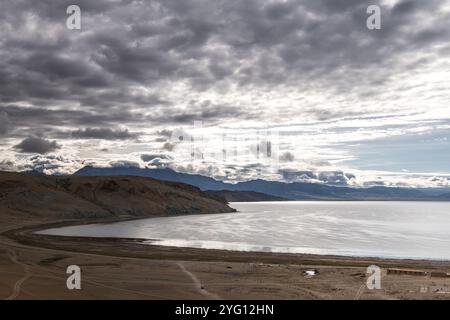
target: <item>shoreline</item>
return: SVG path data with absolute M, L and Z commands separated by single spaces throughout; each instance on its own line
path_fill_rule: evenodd
M 90 221 L 59 221 L 10 229 L 0 234 L 20 243 L 29 245 L 39 248 L 62 250 L 68 250 L 80 253 L 90 253 L 94 251 L 100 255 L 104 254 L 92 248 L 93 242 L 102 243 L 109 256 L 136 258 L 158 259 L 162 257 L 173 260 L 184 258 L 188 260 L 201 261 L 246 262 L 268 261 L 280 264 L 291 263 L 325 263 L 335 266 L 356 266 L 377 264 L 381 267 L 403 267 L 408 266 L 416 268 L 438 269 L 443 268 L 450 268 L 450 260 L 402 258 L 392 258 L 365 256 L 353 256 L 322 254 L 294 253 L 230 250 L 157 245 L 143 242 L 157 241 L 160 239 L 108 237 L 85 237 L 37 234 L 36 232 L 47 229 L 96 224 L 105 224 L 129 221 L 167 217 L 166 215 L 149 217 L 132 217 L 94 220 Z M 131 247 L 138 249 L 124 254 L 121 249 Z M 117 252 L 112 248 L 107 249 L 108 245 L 114 245 Z M 80 249 L 84 243 L 87 249 Z M 139 252 L 134 254 L 131 252 Z
M 450 299 L 450 295 L 441 293 L 439 288 L 450 289 L 450 278 L 435 276 L 450 271 L 450 262 L 424 260 L 387 259 L 303 254 L 246 252 L 161 246 L 143 244 L 147 239 L 72 237 L 42 235 L 32 233 L 46 228 L 100 223 L 109 223 L 139 219 L 143 217 L 103 219 L 88 221 L 71 220 L 42 222 L 37 220 L 25 222 L 21 221 L 3 226 L 0 231 L 0 263 L 4 268 L 0 274 L 0 297 L 26 299 L 157 299 L 197 300 L 217 298 L 234 300 L 257 299 L 269 300 L 290 299 Z M 82 270 L 83 290 L 66 290 L 66 270 L 68 265 L 78 265 Z M 366 271 L 369 265 L 378 265 L 382 271 L 382 290 L 364 290 L 367 278 Z M 429 276 L 418 276 L 387 273 L 387 268 L 396 268 L 425 271 Z M 309 270 L 314 270 L 316 274 L 312 279 L 304 275 Z M 421 292 L 421 288 L 428 288 L 426 293 Z M 196 282 L 190 276 L 195 274 Z

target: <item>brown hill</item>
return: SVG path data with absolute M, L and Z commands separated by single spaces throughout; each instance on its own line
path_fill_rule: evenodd
M 22 219 L 50 221 L 60 219 L 112 218 L 119 217 L 142 217 L 162 215 L 187 214 L 200 213 L 198 214 L 233 212 L 226 202 L 208 195 L 197 188 L 189 185 L 171 182 L 165 182 L 149 178 L 120 176 L 116 177 L 37 176 L 14 173 L 0 172 L 0 215 L 7 216 L 15 220 Z

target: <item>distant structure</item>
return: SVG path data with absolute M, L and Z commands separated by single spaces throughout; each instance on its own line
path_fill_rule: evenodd
M 441 277 L 450 277 L 450 273 L 443 272 L 437 271 L 431 271 L 433 272 L 428 271 L 409 269 L 388 268 L 387 270 L 387 274 L 408 275 L 420 276 Z

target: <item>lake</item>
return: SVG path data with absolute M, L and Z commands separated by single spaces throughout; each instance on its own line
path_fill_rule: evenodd
M 136 238 L 148 239 L 147 243 L 168 246 L 249 251 L 298 253 L 394 258 L 450 260 L 450 203 L 446 202 L 331 202 L 319 201 L 309 202 L 286 202 L 230 203 L 240 212 L 225 214 L 195 215 L 153 218 L 105 224 L 75 226 L 44 230 L 38 233 L 54 235 L 73 236 Z

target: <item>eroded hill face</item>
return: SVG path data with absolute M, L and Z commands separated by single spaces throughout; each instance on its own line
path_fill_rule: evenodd
M 164 182 L 148 178 L 136 177 L 74 177 L 34 176 L 12 173 L 0 172 L 0 215 L 7 215 L 14 219 L 26 219 L 50 221 L 57 219 L 80 219 L 126 217 L 142 217 L 162 215 L 223 213 L 234 211 L 226 203 L 211 197 L 194 187 L 180 183 Z

